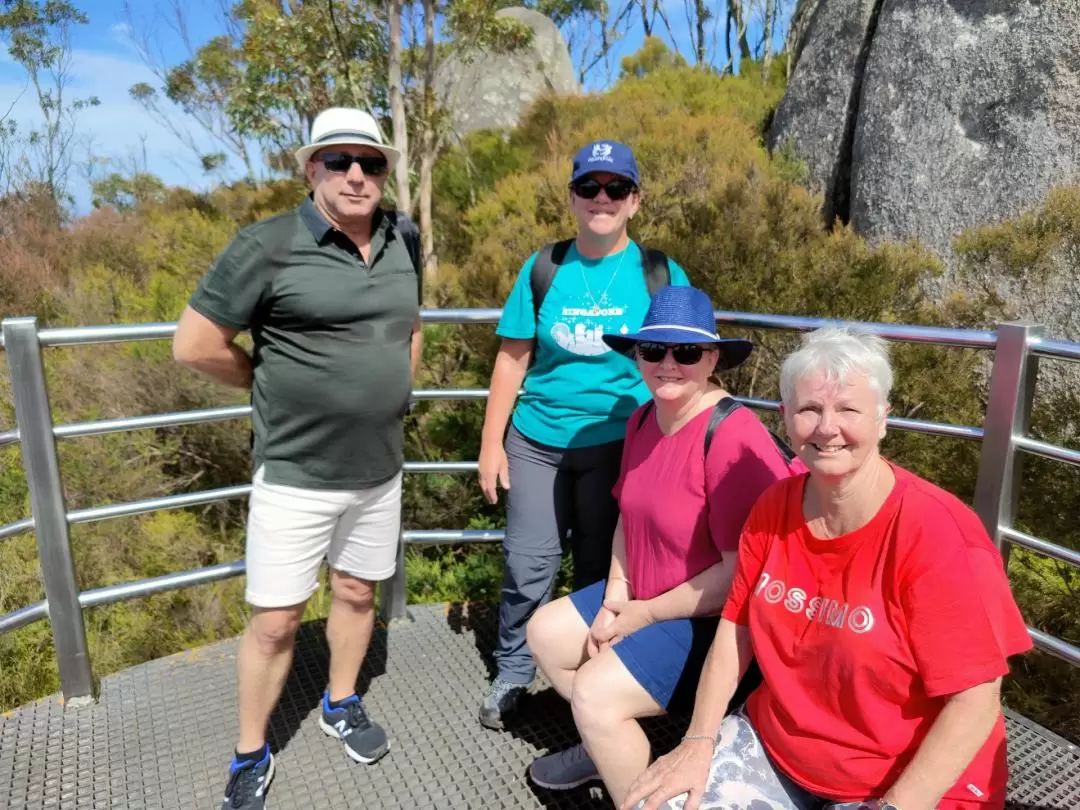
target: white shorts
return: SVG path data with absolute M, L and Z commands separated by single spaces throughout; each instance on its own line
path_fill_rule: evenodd
M 325 556 L 333 569 L 369 581 L 386 580 L 395 574 L 401 519 L 402 473 L 382 485 L 362 490 L 318 490 L 266 483 L 261 465 L 254 477 L 249 503 L 246 548 L 246 600 L 254 606 L 266 608 L 286 607 L 304 603 L 317 588 L 319 569 Z

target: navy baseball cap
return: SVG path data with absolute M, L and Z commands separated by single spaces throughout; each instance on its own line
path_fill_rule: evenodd
M 607 172 L 631 179 L 635 186 L 640 186 L 638 168 L 632 150 L 624 144 L 608 140 L 597 140 L 583 147 L 574 158 L 571 183 L 592 172 Z

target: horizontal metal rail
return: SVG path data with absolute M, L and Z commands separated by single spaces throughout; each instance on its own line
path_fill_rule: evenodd
M 82 608 L 98 607 L 179 589 L 216 582 L 245 574 L 245 564 L 242 559 L 232 562 L 129 582 L 110 585 L 79 593 L 79 603 Z M 403 532 L 404 543 L 412 545 L 495 543 L 504 540 L 504 530 L 411 530 Z M 48 603 L 43 600 L 0 616 L 0 635 L 48 617 Z
M 154 415 L 116 418 L 112 419 L 54 426 L 55 437 L 65 439 L 101 435 L 119 432 L 217 422 L 247 417 L 251 415 L 252 409 L 250 405 L 240 405 L 176 412 Z
M 0 527 L 0 540 L 16 536 L 33 530 L 34 526 L 34 522 L 33 518 L 27 518 Z
M 999 527 L 1001 535 L 1016 545 L 1020 546 L 1043 555 L 1048 556 L 1080 568 L 1080 552 L 1061 546 L 1010 527 Z
M 888 417 L 886 421 L 888 426 L 899 430 L 929 435 L 976 440 L 982 440 L 985 431 L 981 427 L 958 425 L 897 417 Z
M 990 331 L 891 324 L 875 322 L 858 322 L 843 320 L 718 310 L 714 314 L 719 325 L 794 331 L 809 331 L 828 326 L 850 326 L 874 333 L 893 341 L 967 348 L 990 349 L 996 345 L 996 332 Z
M 1080 361 L 1080 344 L 1060 340 L 1040 339 L 1032 343 L 1029 348 L 1032 353 L 1042 357 Z
M 176 323 L 150 323 L 146 324 L 58 328 L 40 330 L 39 337 L 42 346 L 71 346 L 167 339 L 172 337 L 176 329 Z M 971 348 L 994 348 L 997 333 L 989 331 L 878 323 L 857 323 L 859 327 L 894 341 Z M 718 325 L 796 331 L 809 331 L 826 326 L 854 325 L 855 321 L 717 310 L 715 314 Z M 502 313 L 500 308 L 482 309 L 453 309 L 421 310 L 421 318 L 424 323 L 465 325 L 498 323 Z M 1061 341 L 1042 341 L 1032 346 L 1035 352 L 1049 356 L 1080 359 L 1080 346 Z
M 412 545 L 465 544 L 495 542 L 502 542 L 506 533 L 502 530 L 439 530 L 410 530 L 403 532 L 406 543 Z
M 139 515 L 161 510 L 194 506 L 237 498 L 246 497 L 251 492 L 251 484 L 242 485 L 162 497 L 121 504 L 107 505 L 69 512 L 67 517 L 70 524 L 79 524 L 95 522 L 121 517 Z
M 237 405 L 132 417 L 125 417 L 55 426 L 54 434 L 57 438 L 66 439 L 145 429 L 154 429 L 246 418 L 252 414 L 252 405 Z M 412 393 L 415 400 L 484 400 L 488 394 L 487 389 L 447 389 L 443 390 L 419 390 Z M 0 433 L 0 446 L 18 442 L 18 430 Z
M 38 333 L 40 344 L 48 347 L 88 345 L 168 339 L 174 335 L 177 327 L 175 322 L 162 323 L 125 324 L 98 326 L 44 329 Z
M 246 418 L 252 414 L 251 405 L 237 405 L 178 412 L 56 425 L 54 435 L 61 440 L 145 429 L 156 429 Z M 927 434 L 969 439 L 982 438 L 982 428 L 929 421 L 892 417 L 887 422 L 893 428 Z M 488 396 L 488 389 L 448 389 L 444 390 L 418 390 L 413 393 L 413 399 L 441 401 L 482 400 Z M 733 397 L 747 406 L 758 410 L 779 412 L 779 401 L 748 397 Z M 0 432 L 0 446 L 18 441 L 17 431 Z M 1065 455 L 1049 456 L 1069 460 L 1068 454 L 1075 451 L 1062 450 Z M 1050 449 L 1045 454 L 1053 453 L 1053 446 L 1039 444 Z M 1076 453 L 1076 463 L 1080 464 L 1080 453 Z
M 100 506 L 69 512 L 67 518 L 70 524 L 85 524 L 123 517 L 135 516 L 161 510 L 182 508 L 247 497 L 252 489 L 251 483 L 229 487 L 172 495 L 126 503 Z M 407 473 L 453 474 L 475 472 L 478 468 L 478 461 L 435 461 L 431 462 L 405 462 L 403 470 Z M 0 528 L 0 540 L 33 530 L 33 519 L 25 519 Z
M 45 601 L 39 601 L 25 607 L 13 611 L 0 617 L 0 634 L 15 630 L 48 617 L 47 605 Z
M 1035 628 L 1028 627 L 1029 633 L 1035 643 L 1036 647 L 1058 658 L 1076 666 L 1080 666 L 1080 648 L 1065 641 Z
M 79 605 L 84 608 L 106 605 L 174 590 L 213 582 L 241 575 L 245 572 L 245 562 L 241 560 L 132 582 L 111 585 L 79 593 Z
M 1076 466 L 1080 466 L 1080 451 L 1062 447 L 1023 436 L 1016 436 L 1013 440 L 1016 447 L 1030 453 Z

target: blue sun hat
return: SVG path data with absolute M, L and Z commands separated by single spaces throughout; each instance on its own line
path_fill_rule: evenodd
M 704 291 L 690 286 L 665 286 L 655 293 L 640 329 L 635 334 L 604 334 L 601 339 L 615 351 L 627 354 L 640 342 L 653 342 L 665 344 L 679 344 L 718 345 L 721 357 L 716 367 L 718 371 L 734 368 L 744 362 L 752 352 L 753 345 L 750 341 L 742 339 L 720 338 L 716 332 L 716 323 L 712 302 Z

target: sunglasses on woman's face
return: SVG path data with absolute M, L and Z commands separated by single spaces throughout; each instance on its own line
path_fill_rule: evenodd
M 605 191 L 609 199 L 613 201 L 620 201 L 626 198 L 637 188 L 632 182 L 624 178 L 617 178 L 602 183 L 593 178 L 588 178 L 572 183 L 570 187 L 574 194 L 584 199 L 592 200 L 598 195 L 601 189 Z
M 347 173 L 354 162 L 359 166 L 365 176 L 376 177 L 381 176 L 386 173 L 388 166 L 386 159 L 380 156 L 362 155 L 358 156 L 340 152 L 326 152 L 319 155 L 316 159 L 324 164 L 329 171 L 336 173 Z
M 700 362 L 706 350 L 702 346 L 694 344 L 679 344 L 671 345 L 647 342 L 637 343 L 637 352 L 639 357 L 646 362 L 657 363 L 662 362 L 670 349 L 673 359 L 677 364 L 689 366 Z

